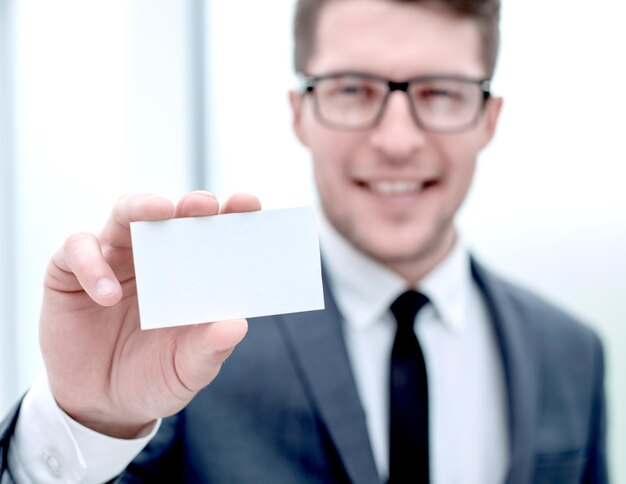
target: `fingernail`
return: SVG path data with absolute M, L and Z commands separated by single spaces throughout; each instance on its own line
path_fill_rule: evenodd
M 203 196 L 211 198 L 216 199 L 216 195 L 213 193 L 208 191 L 202 190 L 196 190 L 189 193 L 190 194 Z
M 109 278 L 102 278 L 97 281 L 96 288 L 98 295 L 103 296 L 107 296 L 111 294 L 116 290 L 117 286 L 114 281 Z

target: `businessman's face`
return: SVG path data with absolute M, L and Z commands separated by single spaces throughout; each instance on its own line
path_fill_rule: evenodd
M 371 128 L 354 131 L 338 130 L 323 123 L 315 113 L 313 95 L 291 94 L 296 134 L 312 153 L 316 182 L 323 210 L 333 226 L 358 248 L 411 280 L 421 277 L 446 255 L 454 241 L 453 219 L 469 188 L 474 172 L 477 153 L 491 140 L 502 100 L 490 99 L 480 120 L 468 129 L 451 134 L 433 133 L 418 127 L 412 116 L 407 96 L 396 90 L 390 96 L 378 124 Z M 347 71 L 369 74 L 396 81 L 404 81 L 418 76 L 449 75 L 478 79 L 486 77 L 481 60 L 479 31 L 474 23 L 428 7 L 383 0 L 343 0 L 328 3 L 322 11 L 317 30 L 315 51 L 307 66 L 307 75 L 318 75 Z

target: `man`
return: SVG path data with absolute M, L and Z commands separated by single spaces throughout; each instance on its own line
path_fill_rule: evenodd
M 488 93 L 497 50 L 498 1 L 300 0 L 296 21 L 296 67 L 303 75 L 303 90 L 290 94 L 296 136 L 311 150 L 323 216 L 321 230 L 326 296 L 326 311 L 262 318 L 250 322 L 235 321 L 143 332 L 139 328 L 128 223 L 133 220 L 156 220 L 261 209 L 256 198 L 236 195 L 221 207 L 211 194 L 190 193 L 175 204 L 156 196 L 134 195 L 120 200 L 100 235 L 74 234 L 53 258 L 47 271 L 40 335 L 48 379 L 37 383 L 2 428 L 2 479 L 98 482 L 120 476 L 122 482 L 425 482 L 606 482 L 602 348 L 594 333 L 534 296 L 497 278 L 469 256 L 454 228 L 454 217 L 472 181 L 477 156 L 494 135 L 502 100 Z

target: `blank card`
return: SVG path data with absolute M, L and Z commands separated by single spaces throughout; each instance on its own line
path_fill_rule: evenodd
M 315 211 L 311 208 L 293 208 L 287 209 L 175 219 L 164 221 L 131 223 L 131 231 L 142 330 L 231 319 L 324 309 L 319 247 Z

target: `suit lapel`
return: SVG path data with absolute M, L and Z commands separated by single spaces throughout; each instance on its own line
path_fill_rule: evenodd
M 325 425 L 351 482 L 380 484 L 372 453 L 366 426 L 365 414 L 360 402 L 353 377 L 341 328 L 341 317 L 334 301 L 328 290 L 328 282 L 324 276 L 325 310 L 320 311 L 300 313 L 278 318 L 278 322 L 283 331 L 295 362 L 300 371 L 321 418 Z
M 506 289 L 508 285 L 494 276 L 472 259 L 472 272 L 475 280 L 482 291 L 493 322 L 503 363 L 503 368 L 507 385 L 507 394 L 509 406 L 510 467 L 506 483 L 513 484 L 530 482 L 533 463 L 534 424 L 536 420 L 537 390 L 535 383 L 535 360 L 532 348 L 524 329 L 527 323 L 520 307 L 510 296 Z

